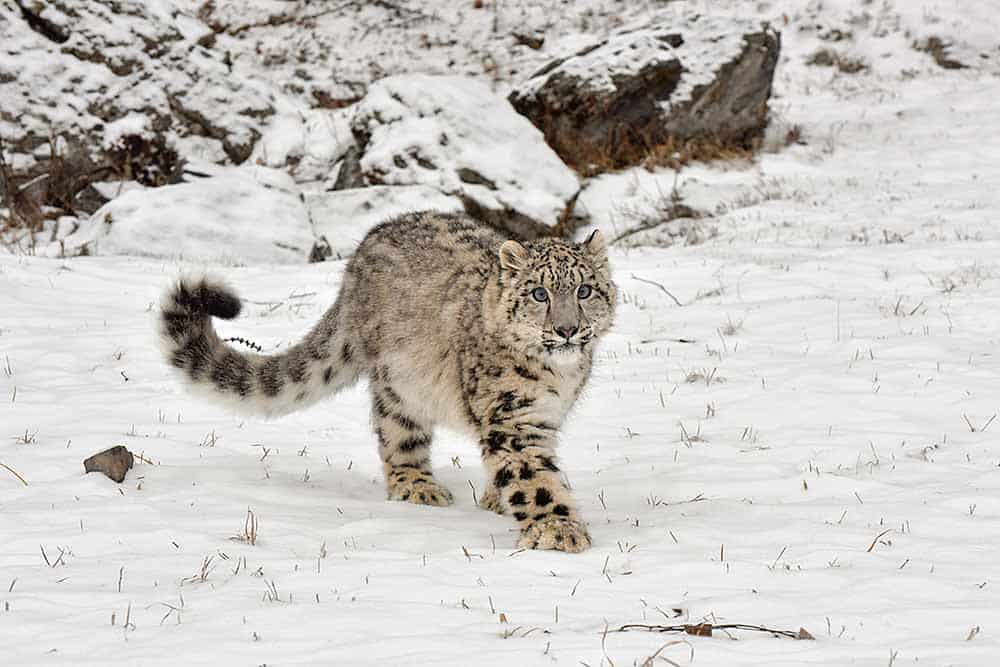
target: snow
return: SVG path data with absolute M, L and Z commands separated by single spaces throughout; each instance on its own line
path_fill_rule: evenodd
M 0 567 L 14 588 L 0 595 L 8 664 L 53 660 L 171 664 L 220 654 L 235 662 L 347 661 L 360 665 L 431 659 L 440 664 L 547 663 L 598 664 L 605 652 L 620 665 L 650 654 L 670 637 L 637 634 L 600 635 L 607 624 L 667 622 L 657 610 L 683 609 L 682 617 L 809 629 L 819 640 L 800 643 L 740 633 L 740 640 L 692 638 L 696 664 L 844 664 L 883 664 L 893 649 L 904 662 L 988 664 L 998 649 L 996 567 L 987 549 L 1000 524 L 994 439 L 984 426 L 996 410 L 995 318 L 997 241 L 927 241 L 846 247 L 843 237 L 794 248 L 778 241 L 613 253 L 624 296 L 618 326 L 602 351 L 593 383 L 563 435 L 562 461 L 594 535 L 595 548 L 584 555 L 515 551 L 509 520 L 474 507 L 469 482 L 482 494 L 483 480 L 474 443 L 443 433 L 435 448 L 435 469 L 459 497 L 455 508 L 437 509 L 385 502 L 364 391 L 355 389 L 301 415 L 276 422 L 237 419 L 184 393 L 155 351 L 151 307 L 181 266 L 134 258 L 2 259 L 0 308 L 19 317 L 4 320 L 1 340 L 13 374 L 0 377 L 7 415 L 0 459 L 28 480 L 26 488 L 10 475 L 0 487 Z M 224 335 L 245 335 L 272 351 L 302 334 L 335 297 L 341 264 L 226 269 L 226 274 L 251 301 L 245 318 L 224 327 Z M 122 487 L 81 471 L 83 457 L 120 442 L 144 457 Z M 260 522 L 256 546 L 237 541 L 249 506 Z M 686 305 L 680 309 L 657 288 L 630 275 L 664 284 Z M 46 567 L 38 546 L 54 561 L 62 547 L 64 564 Z M 684 665 L 688 649 L 680 646 L 667 655 Z M 210 556 L 208 579 L 190 581 Z M 951 274 L 960 287 L 944 293 L 942 280 Z M 264 599 L 272 584 L 279 600 Z M 975 625 L 981 636 L 963 641 Z
M 305 198 L 316 237 L 327 239 L 334 258 L 346 258 L 352 254 L 357 245 L 372 228 L 390 218 L 414 211 L 431 210 L 448 213 L 462 212 L 465 208 L 457 197 L 448 196 L 429 186 L 411 185 L 407 186 L 374 186 L 311 194 Z
M 579 187 L 577 177 L 545 142 L 543 134 L 504 99 L 478 81 L 463 77 L 405 75 L 383 79 L 372 85 L 366 97 L 359 103 L 352 122 L 355 132 L 370 136 L 361 159 L 361 167 L 368 182 L 392 185 L 422 184 L 434 187 L 446 194 L 465 194 L 489 209 L 513 209 L 545 224 L 554 225 Z
M 344 261 L 303 264 L 315 228 L 338 240 L 363 231 L 408 188 L 394 187 L 360 220 L 353 193 L 300 193 L 290 175 L 268 169 L 195 168 L 211 177 L 147 192 L 128 188 L 113 202 L 110 234 L 98 217 L 73 237 L 95 239 L 100 256 L 64 258 L 0 253 L 0 600 L 3 664 L 244 664 L 637 665 L 672 640 L 660 655 L 681 665 L 993 665 L 1000 650 L 1000 595 L 994 546 L 1000 537 L 1000 458 L 996 445 L 1000 219 L 997 18 L 988 3 L 797 1 L 760 10 L 782 28 L 783 53 L 770 109 L 784 124 L 801 126 L 804 144 L 761 155 L 752 162 L 627 172 L 590 181 L 579 200 L 610 235 L 623 232 L 673 191 L 718 233 L 698 245 L 664 247 L 655 230 L 612 247 L 612 260 L 622 296 L 616 328 L 602 346 L 592 381 L 562 435 L 561 460 L 595 541 L 584 554 L 516 551 L 512 522 L 474 506 L 485 485 L 474 442 L 439 432 L 434 450 L 435 473 L 456 493 L 456 506 L 444 509 L 386 502 L 364 386 L 279 422 L 239 418 L 185 393 L 156 350 L 154 319 L 161 292 L 183 271 L 208 269 L 232 282 L 247 300 L 243 317 L 219 325 L 224 336 L 245 336 L 273 352 L 302 336 L 336 297 Z M 809 630 L 817 641 L 795 641 L 745 631 L 706 637 L 608 632 L 626 623 L 684 623 L 706 620 Z M 143 456 L 122 485 L 83 472 L 82 459 L 118 443 Z M 871 70 L 854 76 L 804 64 L 820 46 L 864 57 Z M 945 72 L 910 44 L 938 34 L 971 69 Z M 578 14 L 558 15 L 544 49 L 571 42 Z M 467 12 L 469 27 L 447 54 L 489 30 L 490 12 Z M 301 126 L 289 122 L 270 144 L 294 156 Z M 259 523 L 256 545 L 241 539 L 249 507 Z M 407 48 L 387 55 L 389 68 L 425 52 Z M 822 37 L 832 28 L 852 30 L 854 39 L 832 42 Z M 525 9 L 525 27 L 540 24 L 537 7 Z
M 149 119 L 144 115 L 136 113 L 130 113 L 117 120 L 107 124 L 104 129 L 104 136 L 102 145 L 106 150 L 115 146 L 126 136 L 136 136 L 146 138 L 151 138 Z
M 287 174 L 261 167 L 222 170 L 218 175 L 160 188 L 127 191 L 103 206 L 72 234 L 47 249 L 50 254 L 126 255 L 182 259 L 228 264 L 266 262 L 301 263 L 308 256 L 313 240 L 307 211 L 292 180 Z
M 277 168 L 294 165 L 294 174 L 297 181 L 319 181 L 330 180 L 331 172 L 335 178 L 334 165 L 355 142 L 350 129 L 350 116 L 353 109 L 343 109 L 332 111 L 314 109 L 304 110 L 292 108 L 278 115 L 256 144 L 250 158 L 251 163 Z

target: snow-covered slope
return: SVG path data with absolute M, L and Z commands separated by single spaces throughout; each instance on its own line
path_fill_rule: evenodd
M 956 164 L 951 174 L 887 161 L 872 184 L 848 187 L 834 169 L 807 199 L 772 199 L 744 206 L 716 241 L 690 248 L 618 250 L 613 257 L 624 296 L 618 326 L 604 348 L 593 383 L 563 436 L 562 459 L 592 528 L 596 547 L 582 556 L 516 551 L 508 521 L 473 506 L 484 485 L 473 443 L 442 433 L 434 465 L 459 498 L 453 509 L 422 508 L 384 501 L 364 391 L 354 390 L 299 416 L 272 423 L 238 419 L 182 393 L 156 354 L 152 331 L 153 303 L 181 266 L 136 259 L 6 257 L 0 264 L 3 359 L 4 431 L 0 460 L 27 480 L 0 470 L 0 569 L 6 576 L 0 616 L 7 662 L 198 664 L 221 654 L 236 662 L 526 664 L 629 664 L 653 653 L 670 636 L 601 632 L 627 622 L 663 623 L 705 619 L 811 631 L 817 642 L 797 642 L 747 633 L 688 639 L 696 664 L 887 664 L 989 664 L 1000 648 L 996 566 L 990 550 L 1000 532 L 995 427 L 997 264 L 995 167 L 962 140 L 962 127 L 983 116 L 991 97 L 971 95 L 971 83 L 950 79 L 943 89 L 966 101 L 942 116 L 909 112 L 842 132 L 835 149 L 862 165 L 875 144 L 883 155 L 933 153 Z M 302 334 L 335 296 L 342 264 L 225 270 L 251 303 L 246 317 L 224 328 L 273 350 Z M 84 456 L 122 442 L 144 457 L 121 488 L 103 478 L 81 474 Z M 248 507 L 259 522 L 256 546 L 232 539 L 244 531 Z M 684 665 L 690 646 L 677 644 L 663 654 Z M 987 156 L 992 133 L 982 134 L 979 148 Z M 819 157 L 798 156 L 802 171 Z

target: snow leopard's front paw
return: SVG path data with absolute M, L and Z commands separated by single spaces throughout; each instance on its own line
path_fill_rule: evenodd
M 593 544 L 585 523 L 571 518 L 560 516 L 550 516 L 529 525 L 523 529 L 518 545 L 522 548 L 533 549 L 552 549 L 575 553 L 581 552 L 589 548 Z
M 415 472 L 411 475 L 395 475 L 390 477 L 388 489 L 388 499 L 393 500 L 404 501 L 416 504 L 439 506 L 447 506 L 453 504 L 453 497 L 450 491 L 427 474 Z

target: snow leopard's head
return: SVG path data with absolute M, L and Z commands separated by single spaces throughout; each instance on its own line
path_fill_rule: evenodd
M 516 241 L 506 241 L 499 248 L 502 290 L 501 302 L 507 321 L 502 328 L 514 346 L 534 356 L 546 356 L 559 363 L 572 362 L 582 353 L 591 351 L 594 341 L 608 330 L 612 323 L 616 300 L 616 288 L 611 278 L 606 243 L 600 231 L 594 231 L 584 243 L 574 244 L 558 239 L 541 239 L 523 244 Z

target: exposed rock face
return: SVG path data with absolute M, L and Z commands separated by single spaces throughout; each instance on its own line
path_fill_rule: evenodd
M 181 180 L 184 162 L 163 133 L 157 133 L 150 130 L 148 120 L 143 116 L 134 114 L 106 125 L 102 150 L 106 162 L 113 167 L 119 178 L 126 180 L 134 180 L 143 185 L 150 186 L 158 186 L 176 183 Z
M 359 103 L 351 124 L 358 147 L 357 170 L 346 163 L 341 173 L 347 183 L 357 188 L 358 172 L 363 185 L 426 185 L 446 195 L 461 195 L 489 211 L 510 211 L 546 226 L 555 226 L 578 189 L 577 177 L 546 144 L 542 134 L 504 100 L 483 84 L 467 78 L 446 76 L 406 75 L 384 78 L 371 86 L 366 97 Z
M 594 171 L 593 165 L 624 167 L 638 164 L 653 146 L 703 137 L 725 144 L 746 144 L 761 133 L 766 124 L 767 104 L 781 39 L 775 30 L 755 22 L 699 15 L 679 9 L 656 26 L 624 28 L 603 41 L 546 65 L 509 96 L 510 103 L 543 131 L 548 142 L 565 161 L 581 170 Z
M 117 0 L 111 3 L 82 0 L 18 0 L 0 5 L 0 40 L 5 54 L 0 63 L 0 129 L 9 152 L 23 156 L 47 157 L 49 136 L 58 135 L 73 143 L 93 147 L 95 157 L 106 125 L 134 113 L 146 117 L 150 134 L 180 138 L 203 137 L 216 147 L 219 156 L 238 164 L 248 157 L 259 134 L 258 126 L 274 112 L 271 97 L 252 81 L 231 71 L 225 47 L 212 49 L 202 46 L 212 31 L 189 16 L 138 0 Z M 13 168 L 30 168 L 23 158 Z

